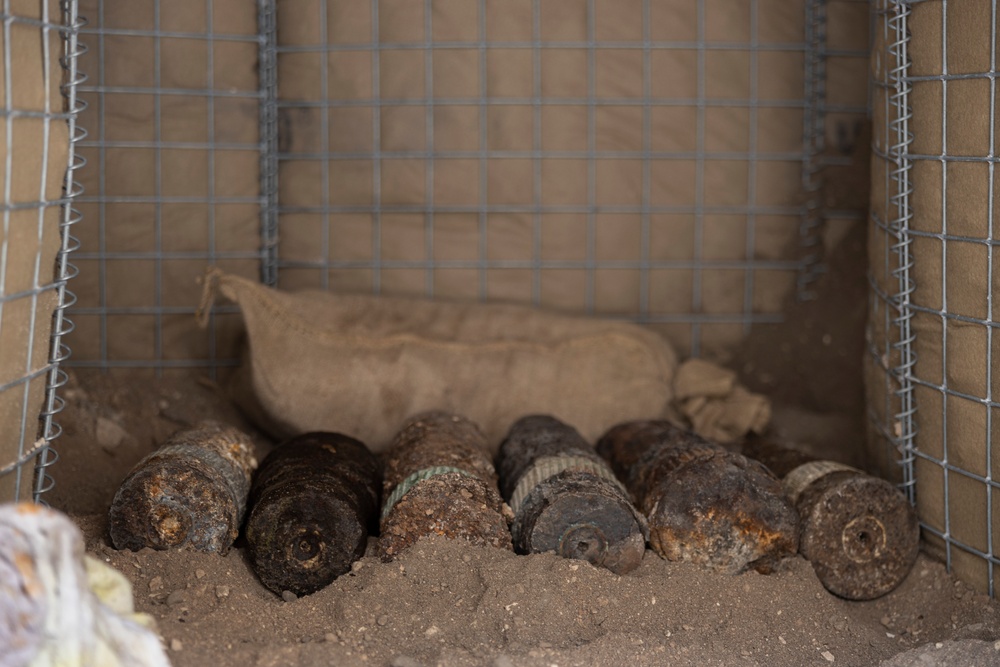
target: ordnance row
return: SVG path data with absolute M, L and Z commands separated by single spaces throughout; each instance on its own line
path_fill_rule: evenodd
M 339 433 L 306 433 L 278 445 L 257 467 L 250 438 L 236 429 L 211 423 L 177 433 L 133 468 L 117 492 L 110 511 L 110 537 L 115 548 L 189 548 L 226 554 L 242 528 L 249 563 L 263 584 L 276 593 L 310 594 L 326 586 L 366 553 L 369 535 L 378 534 L 377 554 L 388 562 L 424 536 L 436 535 L 523 553 L 555 552 L 624 574 L 639 566 L 647 544 L 662 557 L 732 574 L 751 569 L 767 574 L 797 551 L 810 560 L 826 589 L 847 599 L 872 599 L 900 584 L 914 562 L 920 533 L 911 507 L 902 494 L 888 483 L 835 463 L 807 461 L 793 450 L 762 439 L 747 441 L 741 455 L 664 421 L 630 421 L 614 426 L 592 447 L 573 427 L 547 415 L 528 415 L 512 425 L 493 462 L 486 437 L 475 423 L 459 415 L 432 412 L 415 415 L 402 426 L 380 459 L 358 440 Z

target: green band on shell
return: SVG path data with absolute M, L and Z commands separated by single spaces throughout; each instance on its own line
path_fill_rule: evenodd
M 384 503 L 381 514 L 381 520 L 385 519 L 392 509 L 409 490 L 418 483 L 429 478 L 440 475 L 450 473 L 456 473 L 470 477 L 476 477 L 467 471 L 459 468 L 447 466 L 437 466 L 420 470 L 410 475 L 397 485 Z

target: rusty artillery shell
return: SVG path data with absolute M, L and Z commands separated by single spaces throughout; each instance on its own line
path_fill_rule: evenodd
M 245 532 L 250 563 L 261 582 L 276 594 L 290 591 L 298 595 L 307 595 L 319 590 L 350 569 L 352 563 L 364 555 L 369 530 L 374 527 L 378 509 L 381 466 L 377 458 L 359 440 L 337 433 L 314 432 L 301 435 L 279 445 L 264 459 L 251 487 L 248 516 Z
M 475 545 L 487 545 L 510 550 L 512 546 L 508 523 L 509 511 L 498 493 L 496 473 L 490 459 L 488 442 L 477 425 L 463 417 L 442 412 L 429 412 L 412 417 L 402 428 L 385 454 L 385 469 L 379 550 L 382 560 L 390 560 L 424 536 L 441 535 L 454 539 L 464 539 Z
M 251 439 L 237 429 L 212 422 L 205 422 L 192 429 L 176 432 L 158 449 L 144 458 L 129 472 L 116 493 L 109 512 L 110 537 L 115 548 L 137 550 L 146 547 L 164 549 L 185 547 L 208 552 L 226 553 L 236 538 L 244 515 L 252 471 L 256 466 Z
M 761 464 L 663 421 L 637 421 L 620 424 L 609 430 L 597 443 L 597 452 L 608 460 L 631 493 L 639 511 L 645 514 L 648 524 L 650 547 L 670 561 L 689 561 L 721 572 L 737 573 L 749 568 L 769 573 L 781 558 L 795 553 L 799 538 L 798 515 L 784 494 L 779 480 Z
M 820 582 L 831 593 L 850 600 L 869 600 L 882 596 L 897 587 L 912 569 L 919 551 L 919 524 L 916 512 L 903 493 L 889 482 L 837 462 L 814 459 L 794 449 L 765 438 L 755 438 L 744 444 L 743 452 L 782 473 L 784 488 L 801 517 L 800 553 L 811 562 Z
M 533 415 L 521 418 L 511 428 L 499 449 L 498 462 L 502 494 L 515 515 L 511 528 L 514 547 L 520 554 L 553 551 L 566 558 L 585 560 L 619 574 L 629 572 L 640 564 L 645 550 L 646 535 L 645 520 L 631 504 L 627 491 L 611 470 L 576 429 L 551 416 Z

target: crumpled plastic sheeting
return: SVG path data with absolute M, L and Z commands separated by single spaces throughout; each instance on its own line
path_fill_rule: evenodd
M 690 359 L 680 365 L 674 378 L 674 396 L 672 407 L 677 413 L 673 416 L 697 434 L 710 440 L 723 444 L 735 443 L 751 432 L 762 433 L 771 421 L 771 402 L 767 397 L 751 392 L 737 382 L 736 372 L 701 359 Z
M 67 517 L 57 512 L 32 504 L 0 504 L 0 667 L 170 667 L 150 616 L 134 613 L 131 586 L 122 574 L 85 554 L 82 534 Z

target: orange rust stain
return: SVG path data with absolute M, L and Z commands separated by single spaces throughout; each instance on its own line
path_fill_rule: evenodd
M 18 514 L 27 515 L 31 515 L 40 513 L 44 510 L 42 507 L 33 503 L 23 502 L 15 506 L 15 510 Z
M 33 560 L 28 554 L 21 552 L 15 552 L 14 557 L 15 565 L 20 573 L 24 582 L 24 589 L 27 594 L 33 597 L 39 597 L 43 592 L 43 588 L 37 576 Z

